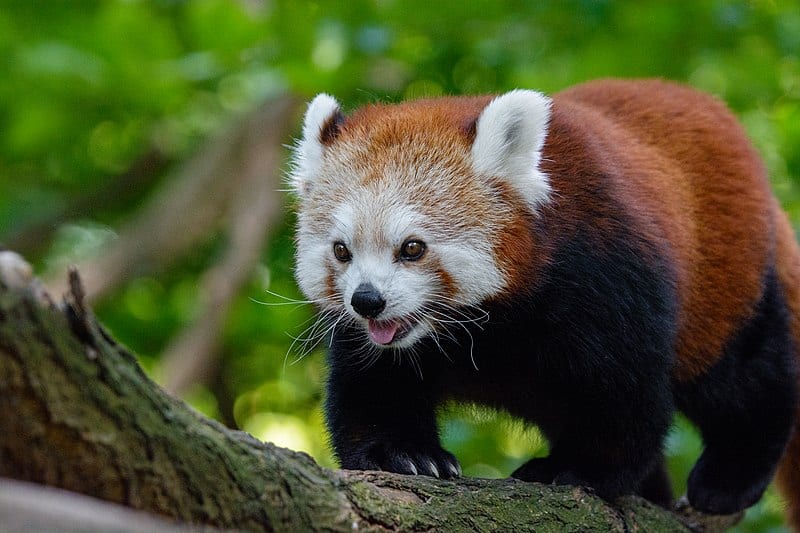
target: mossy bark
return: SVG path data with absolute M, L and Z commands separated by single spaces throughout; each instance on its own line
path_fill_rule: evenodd
M 0 281 L 0 476 L 63 488 L 188 523 L 254 531 L 451 530 L 621 531 L 686 531 L 676 516 L 637 498 L 624 498 L 612 506 L 579 488 L 546 486 L 509 480 L 460 479 L 452 481 L 369 472 L 334 471 L 318 466 L 309 456 L 258 441 L 243 432 L 234 431 L 204 417 L 160 389 L 141 370 L 134 357 L 107 334 L 83 305 L 76 273 L 70 294 L 63 305 L 53 305 L 32 286 L 9 288 Z

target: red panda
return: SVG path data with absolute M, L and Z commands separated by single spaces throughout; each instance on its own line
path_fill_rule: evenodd
M 387 105 L 368 105 L 345 117 L 335 99 L 322 93 L 309 104 L 290 176 L 298 207 L 296 279 L 304 294 L 317 304 L 331 334 L 325 417 L 341 467 L 449 477 L 461 474 L 456 458 L 440 446 L 435 414 L 438 406 L 451 400 L 486 404 L 538 425 L 552 445 L 549 457 L 530 460 L 511 475 L 526 481 L 587 486 L 606 499 L 635 492 L 666 506 L 672 497 L 663 461 L 663 442 L 677 409 L 698 425 L 706 446 L 688 478 L 688 500 L 695 509 L 716 515 L 736 512 L 756 503 L 775 474 L 788 499 L 791 523 L 800 528 L 800 432 L 794 432 L 798 407 L 797 361 L 800 338 L 800 254 L 792 229 L 771 192 L 762 163 L 732 114 L 716 99 L 680 85 L 657 80 L 627 81 L 605 80 L 580 85 L 550 96 L 521 89 L 498 96 L 450 97 Z

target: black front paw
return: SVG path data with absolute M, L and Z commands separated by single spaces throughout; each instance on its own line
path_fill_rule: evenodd
M 732 514 L 743 510 L 754 504 L 760 499 L 770 480 L 771 471 L 753 473 L 742 467 L 736 468 L 733 461 L 720 460 L 707 451 L 701 457 L 691 472 L 687 485 L 687 496 L 691 506 L 699 511 L 709 514 L 722 515 Z
M 365 470 L 379 470 L 403 474 L 416 475 L 426 475 L 434 477 L 447 479 L 461 476 L 461 468 L 455 457 L 450 453 L 438 446 L 421 446 L 414 444 L 406 444 L 384 443 L 377 442 L 362 446 L 356 451 L 346 454 L 341 454 L 341 466 L 346 469 Z

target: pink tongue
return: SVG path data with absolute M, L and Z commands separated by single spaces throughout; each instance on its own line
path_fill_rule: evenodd
M 389 321 L 381 322 L 373 320 L 369 320 L 368 330 L 371 339 L 378 344 L 387 344 L 391 343 L 399 327 L 399 323 L 395 321 Z

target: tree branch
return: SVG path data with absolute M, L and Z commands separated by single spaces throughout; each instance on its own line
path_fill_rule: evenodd
M 201 293 L 205 299 L 200 316 L 169 345 L 162 356 L 164 387 L 170 392 L 179 396 L 192 384 L 206 381 L 206 373 L 216 357 L 220 332 L 235 297 L 253 273 L 266 242 L 268 234 L 281 214 L 281 196 L 279 192 L 281 181 L 282 146 L 298 104 L 294 100 L 286 98 L 264 106 L 245 120 L 235 129 L 237 141 L 235 153 L 231 154 L 238 184 L 229 201 L 226 220 L 228 240 L 226 249 L 220 261 L 206 272 L 201 281 Z M 232 179 L 224 175 L 221 179 Z
M 75 493 L 41 485 L 0 478 L 0 519 L 2 519 L 2 529 L 7 532 L 48 531 L 57 531 L 61 533 L 105 533 L 112 531 L 119 533 L 149 533 L 156 531 L 163 533 L 185 533 L 186 529 L 174 523 L 143 512 L 138 512 L 122 506 Z

